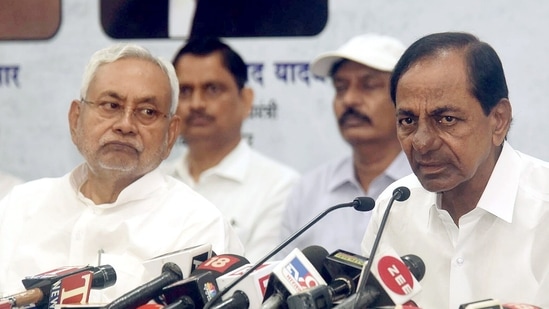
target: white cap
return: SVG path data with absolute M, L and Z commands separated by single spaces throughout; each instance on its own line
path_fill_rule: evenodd
M 350 60 L 381 71 L 391 72 L 405 50 L 405 46 L 398 40 L 392 37 L 376 34 L 364 34 L 352 38 L 335 51 L 323 53 L 318 56 L 311 62 L 310 69 L 317 76 L 329 77 L 333 65 L 337 62 L 342 59 Z

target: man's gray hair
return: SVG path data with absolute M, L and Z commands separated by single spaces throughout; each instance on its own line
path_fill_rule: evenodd
M 171 94 L 171 99 L 170 112 L 173 116 L 177 108 L 179 95 L 179 82 L 173 66 L 170 62 L 158 57 L 153 56 L 150 51 L 143 47 L 135 44 L 127 44 L 123 43 L 113 45 L 95 52 L 90 59 L 85 69 L 83 76 L 80 93 L 81 98 L 85 98 L 91 81 L 94 78 L 98 68 L 104 64 L 111 63 L 124 58 L 136 58 L 145 60 L 155 64 L 164 72 L 165 72 L 170 82 Z

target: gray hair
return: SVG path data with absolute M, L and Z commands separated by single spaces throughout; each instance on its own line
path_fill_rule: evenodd
M 179 95 L 179 82 L 173 66 L 170 62 L 158 57 L 153 56 L 150 51 L 145 48 L 135 44 L 116 44 L 97 51 L 93 54 L 86 67 L 83 76 L 80 93 L 81 98 L 85 98 L 91 81 L 94 78 L 98 68 L 104 64 L 111 63 L 124 58 L 136 58 L 152 62 L 158 66 L 167 76 L 170 82 L 171 94 L 171 99 L 170 112 L 173 116 L 177 108 Z

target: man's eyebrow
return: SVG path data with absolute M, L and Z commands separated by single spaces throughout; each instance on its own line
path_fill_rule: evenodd
M 107 97 L 116 99 L 121 100 L 122 100 L 125 98 L 114 91 L 108 90 L 101 93 L 100 92 L 99 98 L 102 98 Z
M 104 99 L 105 97 L 114 99 L 120 101 L 126 101 L 127 99 L 126 97 L 121 95 L 114 91 L 104 91 L 106 92 L 100 94 L 99 99 Z M 145 103 L 157 103 L 157 99 L 156 96 L 152 95 L 147 95 L 149 96 L 145 96 L 138 98 L 137 97 L 134 101 L 138 104 Z
M 445 113 L 452 112 L 458 112 L 462 111 L 458 108 L 450 106 L 443 106 L 435 109 L 429 112 L 430 117 L 431 116 L 438 116 Z M 415 116 L 416 114 L 410 110 L 401 108 L 396 110 L 396 114 L 402 116 Z
M 416 116 L 414 115 L 416 114 L 411 111 L 407 109 L 397 109 L 396 114 L 398 116 Z
M 452 106 L 443 106 L 438 108 L 437 108 L 430 112 L 429 114 L 433 116 L 438 116 L 448 112 L 458 112 L 461 110 L 457 108 Z
M 157 100 L 156 96 L 150 95 L 151 96 L 146 96 L 138 98 L 135 100 L 138 104 L 141 103 L 156 103 L 157 101 Z

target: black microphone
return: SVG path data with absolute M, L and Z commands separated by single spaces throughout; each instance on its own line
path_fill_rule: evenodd
M 374 261 L 375 256 L 381 237 L 391 209 L 394 201 L 398 201 L 402 202 L 408 199 L 410 195 L 410 190 L 406 187 L 400 186 L 402 187 L 397 187 L 394 191 L 382 218 L 378 232 L 375 238 L 374 242 L 369 258 L 370 261 Z M 367 263 L 363 269 L 357 289 L 357 293 L 360 293 L 366 284 L 368 278 L 371 272 L 371 268 L 373 263 Z
M 356 291 L 356 287 L 362 267 L 367 260 L 367 258 L 340 249 L 327 256 L 321 264 L 321 268 L 317 268 L 328 283 L 327 285 L 322 285 L 308 289 L 297 294 L 292 295 L 287 298 L 287 304 L 290 309 L 297 308 L 329 308 L 336 302 L 349 296 Z
M 274 309 L 287 308 L 286 303 L 286 299 L 293 293 L 287 288 L 297 285 L 301 281 L 303 285 L 308 286 L 319 284 L 325 284 L 323 277 L 319 271 L 323 266 L 323 262 L 329 254 L 324 247 L 314 245 L 306 248 L 302 251 L 305 260 L 293 255 L 293 251 L 276 266 L 268 281 L 268 285 L 264 296 L 264 300 L 261 306 L 262 309 Z M 291 278 L 288 278 L 283 272 L 276 271 L 281 268 L 291 269 Z M 319 274 L 317 275 L 314 273 L 315 269 Z M 310 265 L 306 265 L 305 259 Z M 302 267 L 297 265 L 302 263 Z
M 103 307 L 103 309 L 115 309 L 136 308 L 145 304 L 159 294 L 162 289 L 166 286 L 182 279 L 183 277 L 181 270 L 175 263 L 169 262 L 163 265 L 161 275 L 121 296 L 110 303 Z
M 256 269 L 279 252 L 295 239 L 310 228 L 313 225 L 329 213 L 337 209 L 347 207 L 353 207 L 355 210 L 363 212 L 372 210 L 375 205 L 375 201 L 369 197 L 357 197 L 352 202 L 340 204 L 330 207 L 325 210 L 310 221 L 276 247 L 264 257 L 258 261 L 241 276 L 234 281 L 213 297 L 204 307 L 204 309 L 209 309 L 230 290 L 237 285 L 237 284 L 248 276 Z
M 212 309 L 238 309 L 249 308 L 249 304 L 250 304 L 248 297 L 243 291 L 239 290 L 236 290 L 231 297 L 215 305 L 213 305 Z
M 216 282 L 217 278 L 223 275 L 239 268 L 250 262 L 244 257 L 233 254 L 222 254 L 213 257 L 203 262 L 192 272 L 190 277 L 171 284 L 163 288 L 161 294 L 160 298 L 166 309 L 170 308 L 188 308 L 190 304 L 197 308 L 201 308 L 219 292 L 218 286 Z
M 358 276 L 365 263 L 369 262 L 367 258 L 341 250 L 337 250 L 325 259 L 324 266 L 333 278 L 328 285 L 318 286 L 288 297 L 287 302 L 289 309 L 315 309 L 330 308 L 337 302 L 348 297 L 355 292 L 356 283 L 359 279 Z M 378 305 L 384 305 L 389 304 L 390 299 L 383 287 L 377 279 L 372 277 L 366 286 L 367 292 L 367 296 L 362 299 L 368 299 L 367 304 L 371 304 L 375 301 L 379 301 Z M 425 265 L 421 259 L 415 255 L 410 254 L 400 257 L 400 258 L 413 276 L 419 281 L 423 278 L 425 271 Z M 352 301 L 344 300 L 352 305 L 344 308 L 352 308 L 354 298 L 351 298 Z
M 52 270 L 35 276 L 27 277 L 22 280 L 23 284 L 27 290 L 23 292 L 8 296 L 1 299 L 7 301 L 13 306 L 21 307 L 33 304 L 37 308 L 47 308 L 50 303 L 59 303 L 62 301 L 70 301 L 64 298 L 64 294 L 59 291 L 68 291 L 72 298 L 78 295 L 81 301 L 87 301 L 88 293 L 89 289 L 103 289 L 111 286 L 115 284 L 117 279 L 115 269 L 110 265 L 104 265 L 96 267 L 91 266 L 79 267 L 64 267 Z M 92 280 L 86 280 L 89 276 Z
M 366 293 L 362 291 L 366 288 L 366 284 L 371 273 L 371 269 L 380 240 L 391 209 L 394 201 L 398 201 L 402 202 L 408 199 L 410 195 L 410 191 L 407 187 L 401 186 L 393 190 L 393 194 L 383 215 L 379 228 L 378 232 L 374 240 L 374 244 L 370 253 L 369 260 L 370 262 L 365 264 L 362 270 L 357 288 L 357 291 L 354 297 L 354 303 L 353 308 L 360 308 L 364 299 L 360 294 L 363 293 L 370 295 L 376 294 L 369 291 Z
M 383 275 L 380 270 L 379 278 L 371 276 L 361 293 L 357 292 L 333 308 L 340 309 L 371 308 L 380 308 L 384 306 L 394 306 L 395 304 L 391 298 L 398 294 L 400 303 L 407 303 L 411 302 L 411 297 L 420 289 L 413 285 L 413 280 L 409 280 L 412 276 L 418 281 L 422 279 L 425 273 L 425 265 L 421 258 L 412 254 L 401 256 L 400 261 L 389 255 L 382 257 L 378 265 L 383 264 L 386 271 Z M 406 285 L 400 292 L 406 289 L 409 292 L 403 296 L 402 293 L 395 293 L 395 283 Z M 406 270 L 398 266 L 400 263 L 404 263 Z M 386 261 L 393 261 L 392 265 L 387 265 Z M 368 263 L 374 263 L 371 259 Z M 381 284 L 383 282 L 385 286 Z

